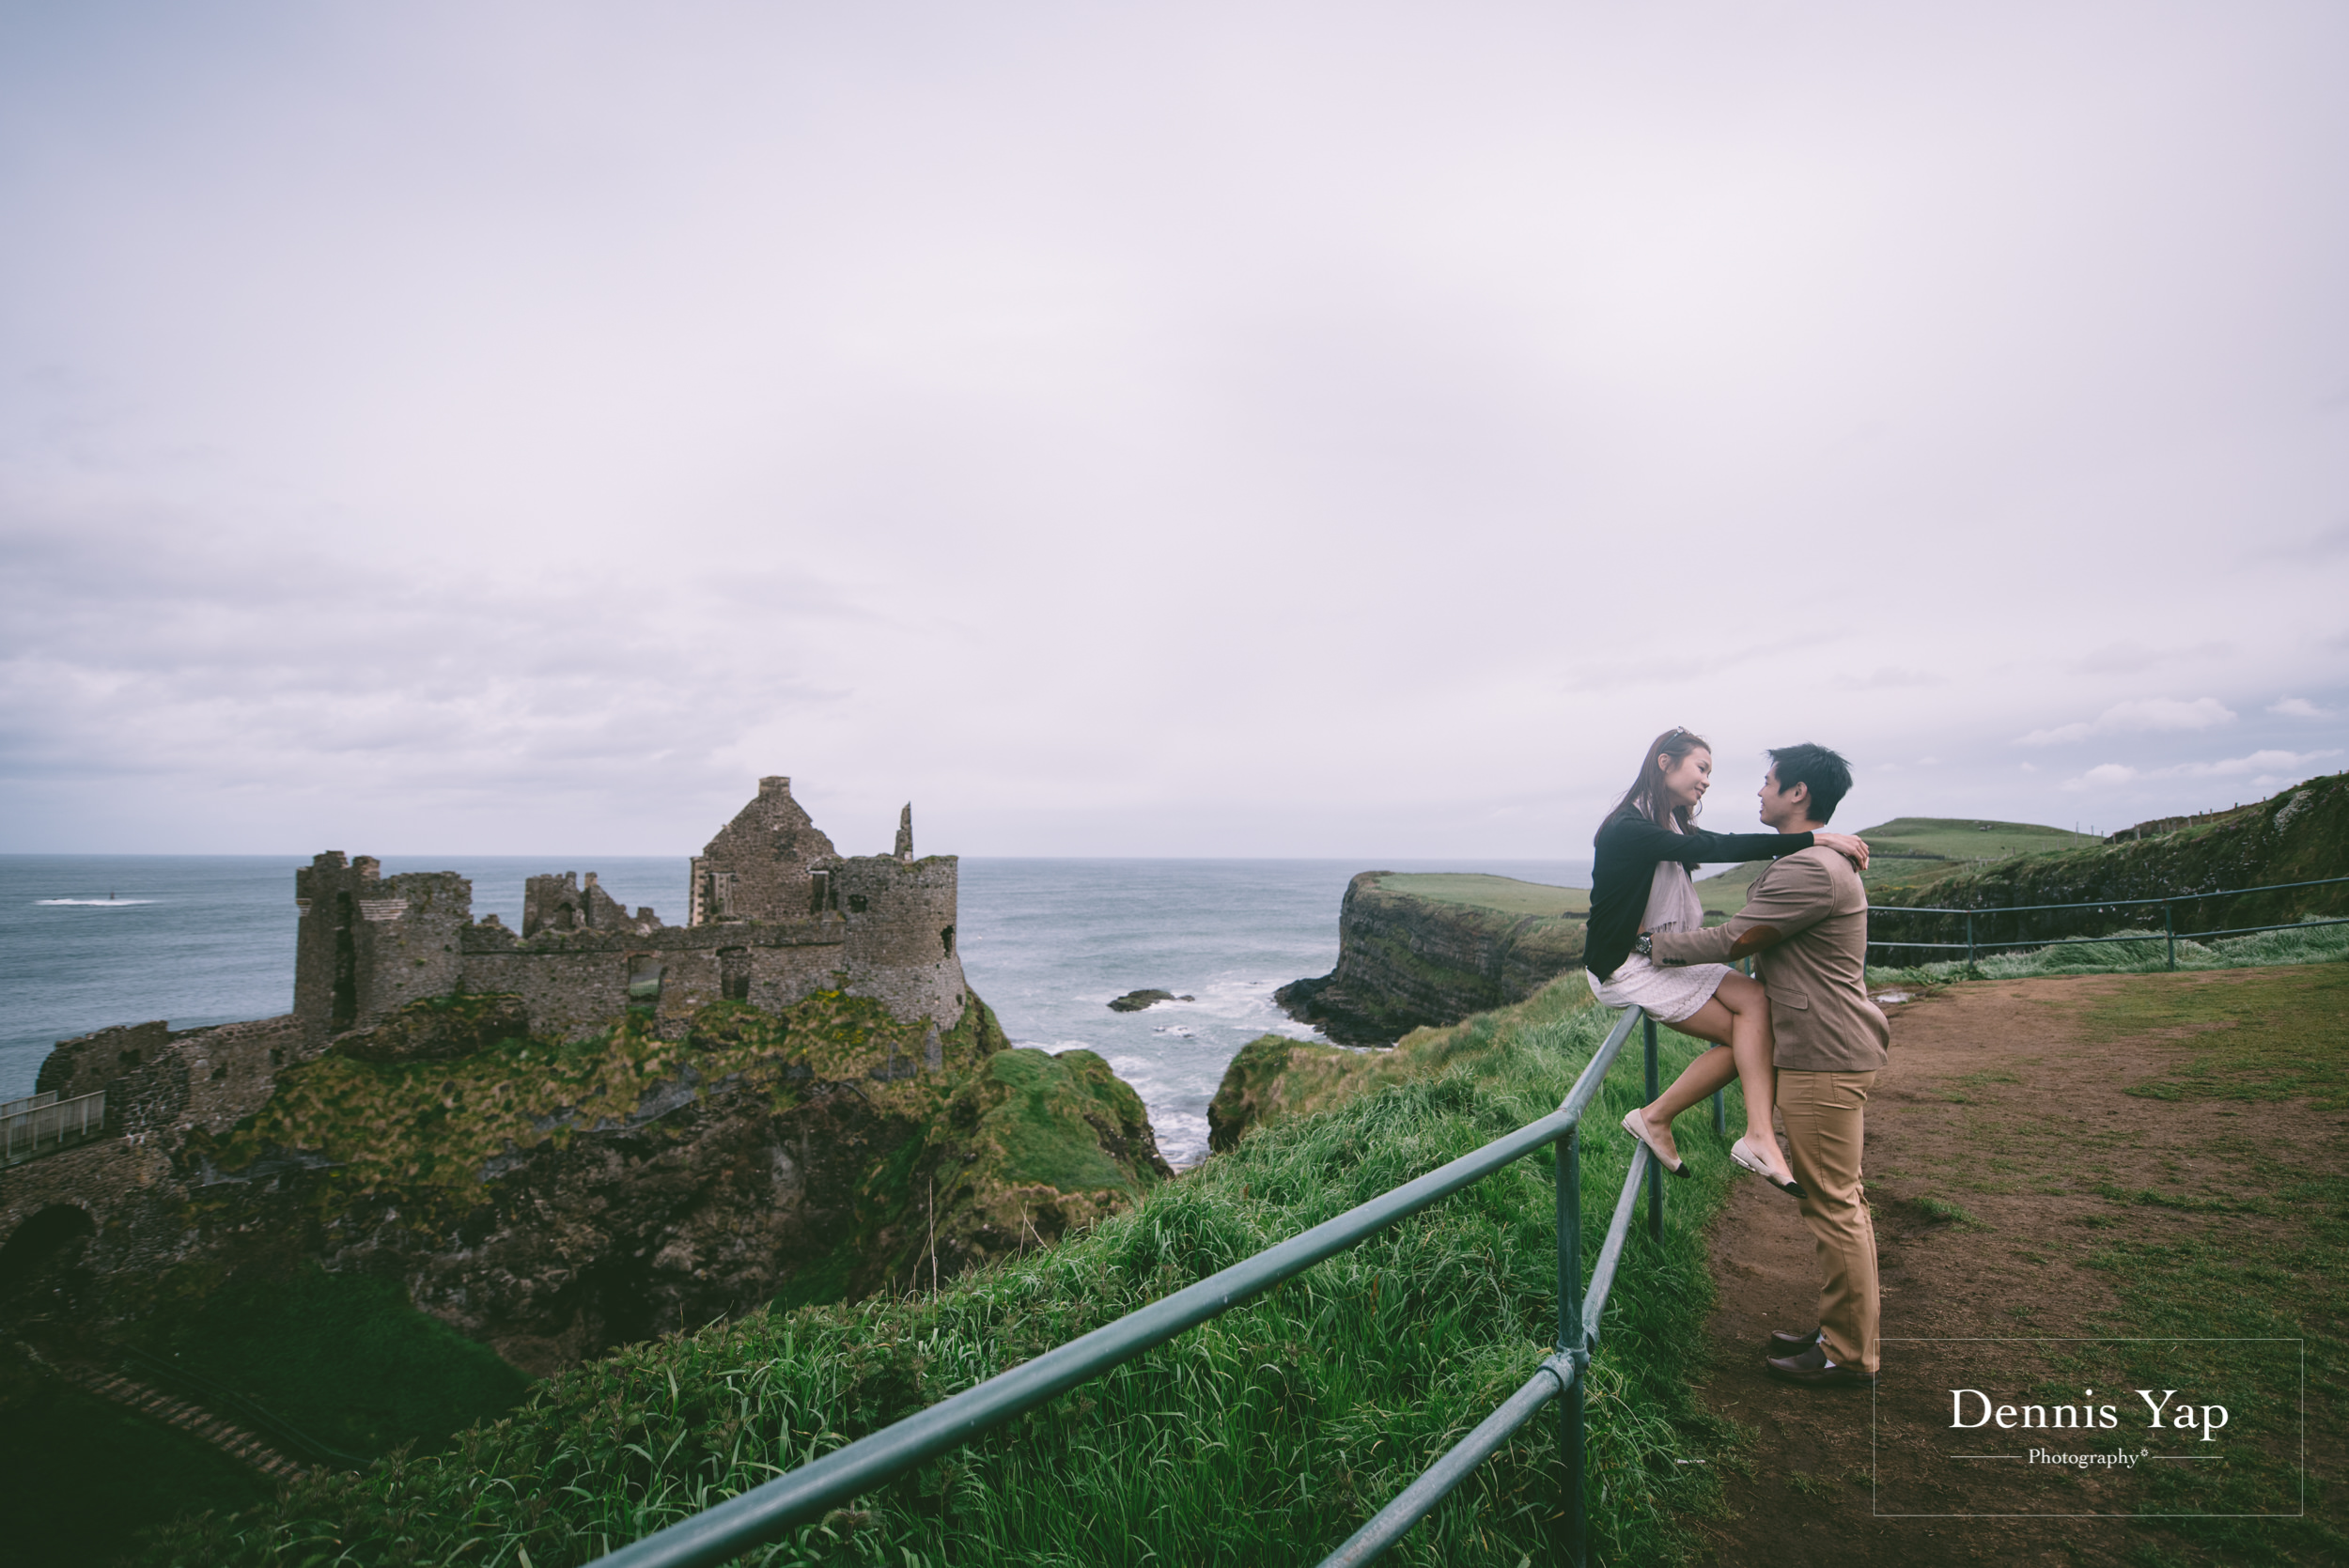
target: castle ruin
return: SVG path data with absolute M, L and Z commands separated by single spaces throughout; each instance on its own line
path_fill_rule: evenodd
M 774 1011 L 827 988 L 877 999 L 902 1020 L 951 1029 L 961 1017 L 968 992 L 956 950 L 958 862 L 953 855 L 913 859 L 909 805 L 890 856 L 843 857 L 791 796 L 786 776 L 762 778 L 757 795 L 692 860 L 687 924 L 665 926 L 649 907 L 630 913 L 599 886 L 595 872 L 529 877 L 519 933 L 494 916 L 472 919 L 470 881 L 450 871 L 381 875 L 377 860 L 329 850 L 295 874 L 299 915 L 293 1015 L 310 1045 L 379 1023 L 404 1005 L 422 999 L 490 992 L 520 997 L 535 1032 L 566 1035 L 594 1030 L 631 1008 L 649 1013 L 663 1033 L 682 1033 L 692 1012 L 718 1000 L 743 1000 Z

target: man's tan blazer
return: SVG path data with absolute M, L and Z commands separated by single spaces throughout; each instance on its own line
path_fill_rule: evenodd
M 1880 1070 L 1886 1063 L 1890 1026 L 1866 994 L 1864 970 L 1867 897 L 1859 877 L 1843 854 L 1816 846 L 1775 861 L 1757 878 L 1742 909 L 1724 925 L 1695 932 L 1662 932 L 1653 937 L 1654 957 L 1658 964 L 1725 962 L 1754 954 L 1758 975 L 1768 988 L 1777 1067 L 1792 1071 L 1861 1072 Z

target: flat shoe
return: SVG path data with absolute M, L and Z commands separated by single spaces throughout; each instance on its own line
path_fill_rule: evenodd
M 1692 1174 L 1684 1160 L 1667 1162 L 1662 1153 L 1648 1137 L 1644 1128 L 1641 1109 L 1636 1109 L 1626 1113 L 1621 1125 L 1625 1130 L 1648 1148 L 1657 1164 L 1673 1175 L 1687 1177 Z
M 1733 1143 L 1730 1153 L 1734 1162 L 1760 1176 L 1775 1188 L 1797 1199 L 1805 1198 L 1807 1194 L 1799 1183 L 1791 1179 L 1781 1180 L 1768 1165 L 1754 1153 L 1745 1138 L 1741 1137 Z
M 1781 1381 L 1812 1388 L 1867 1388 L 1875 1386 L 1875 1378 L 1855 1367 L 1843 1365 L 1828 1366 L 1823 1347 L 1815 1344 L 1807 1350 L 1790 1358 L 1773 1358 L 1765 1362 L 1770 1375 Z

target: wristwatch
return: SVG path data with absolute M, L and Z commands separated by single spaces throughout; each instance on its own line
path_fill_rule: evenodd
M 1641 932 L 1638 936 L 1635 945 L 1636 954 L 1644 957 L 1653 957 L 1653 938 L 1651 933 Z

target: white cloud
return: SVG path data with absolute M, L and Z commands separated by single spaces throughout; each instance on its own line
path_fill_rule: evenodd
M 2191 762 L 2145 770 L 2116 763 L 2103 764 L 2062 783 L 2063 789 L 2075 791 L 2106 788 L 2144 781 L 2170 779 L 2243 779 L 2261 790 L 2278 787 L 2305 776 L 2314 763 L 2343 754 L 2341 748 L 2300 753 L 2273 749 L 2260 751 L 2242 757 L 2207 762 Z
M 2101 735 L 2139 732 L 2195 732 L 2233 722 L 2237 715 L 2215 698 L 2205 697 L 2187 702 L 2158 697 L 2121 703 L 2108 707 L 2095 720 L 2034 731 L 2016 738 L 2016 745 L 2046 745 L 2068 742 Z
M 2319 708 L 2307 699 L 2298 697 L 2285 697 L 2268 706 L 2266 712 L 2290 717 L 2316 719 L 2330 717 L 2326 711 Z
M 2211 763 L 2188 763 L 2159 770 L 2155 777 L 2230 778 L 2263 775 L 2275 776 L 2295 769 L 2303 769 L 2323 759 L 2341 755 L 2340 748 L 2296 753 L 2274 749 L 2259 751 L 2244 757 L 2228 759 Z
M 2141 776 L 2138 769 L 2120 764 L 2104 764 L 2091 768 L 2081 775 L 2064 782 L 2061 788 L 2074 791 L 2107 788 L 2131 783 Z

